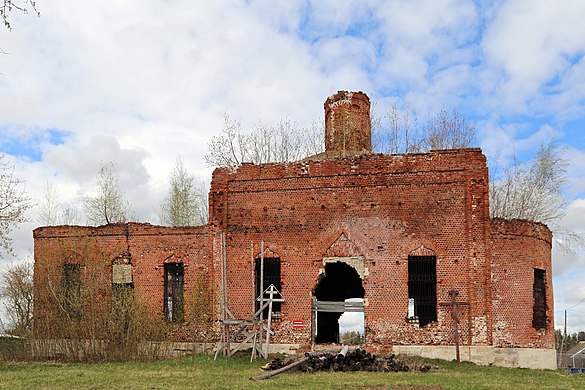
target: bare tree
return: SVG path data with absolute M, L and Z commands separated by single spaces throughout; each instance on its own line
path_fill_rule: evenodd
M 8 267 L 3 273 L 2 278 L 2 286 L 0 289 L 0 296 L 4 301 L 4 306 L 8 322 L 7 324 L 2 324 L 7 334 L 23 337 L 31 336 L 33 320 L 33 263 L 30 259 L 22 263 Z
M 196 185 L 195 176 L 187 171 L 182 159 L 179 155 L 176 160 L 175 166 L 171 174 L 170 189 L 168 194 L 163 200 L 161 207 L 161 223 L 166 225 L 175 226 L 192 226 L 205 224 L 207 220 L 206 213 L 205 214 L 207 199 L 205 187 Z
M 393 105 L 388 112 L 381 118 L 372 115 L 372 128 L 375 150 L 381 153 L 389 154 L 412 153 L 441 149 L 463 148 L 473 146 L 476 142 L 477 126 L 475 122 L 469 122 L 458 113 L 455 109 L 450 113 L 443 109 L 437 114 L 428 116 L 426 124 L 420 126 L 417 117 L 412 118 L 408 109 L 402 110 L 397 105 Z
M 134 294 L 131 282 L 114 270 L 114 265 L 129 265 L 130 258 L 124 254 L 113 259 L 111 249 L 100 246 L 95 238 L 80 240 L 73 238 L 60 240 L 51 250 L 56 259 L 70 259 L 58 265 L 56 272 L 49 272 L 44 263 L 39 265 L 35 295 L 36 309 L 44 314 L 34 318 L 34 334 L 37 342 L 31 344 L 31 354 L 36 357 L 53 357 L 55 348 L 59 350 L 60 358 L 71 361 L 103 361 L 154 358 L 160 355 L 162 348 L 168 348 L 166 341 L 170 335 L 168 325 L 151 303 Z
M 373 146 L 374 150 L 380 153 L 389 154 L 412 153 L 421 151 L 422 147 L 422 140 L 419 134 L 416 117 L 413 121 L 408 110 L 402 110 L 396 105 L 392 105 L 389 111 L 380 118 L 374 112 L 372 115 L 372 130 Z
M 11 26 L 9 19 L 9 15 L 12 11 L 16 10 L 26 14 L 30 11 L 34 13 L 38 16 L 40 16 L 40 13 L 37 9 L 36 0 L 3 0 L 3 4 L 0 8 L 0 16 L 6 28 L 10 30 Z
M 210 184 L 209 180 L 200 179 L 196 187 L 197 198 L 198 204 L 197 211 L 198 215 L 197 216 L 198 224 L 207 224 L 209 215 L 209 205 L 208 196 L 210 189 Z
M 246 161 L 247 155 L 245 148 L 247 144 L 247 136 L 241 132 L 241 123 L 231 119 L 226 113 L 224 116 L 224 126 L 219 135 L 212 138 L 208 146 L 208 153 L 204 156 L 208 166 L 237 166 Z
M 427 123 L 423 128 L 423 136 L 422 140 L 423 148 L 430 150 L 435 149 L 455 149 L 468 147 L 473 145 L 477 142 L 476 135 L 476 123 L 468 121 L 459 114 L 454 108 L 450 115 L 446 110 L 442 109 L 439 113 L 433 116 L 429 116 Z
M 44 189 L 44 194 L 39 205 L 38 222 L 46 226 L 56 225 L 58 220 L 58 211 L 59 205 L 58 196 L 57 192 L 52 184 L 46 181 Z
M 221 134 L 212 138 L 205 158 L 209 166 L 236 166 L 248 161 L 257 164 L 273 162 L 298 161 L 308 156 L 322 152 L 324 145 L 324 130 L 323 123 L 313 123 L 309 128 L 300 128 L 288 119 L 282 120 L 275 126 L 258 123 L 251 132 L 244 132 L 240 123 L 225 115 L 223 127 Z M 385 116 L 380 117 L 372 112 L 371 118 L 373 146 L 375 151 L 388 154 L 413 153 L 436 149 L 461 148 L 473 146 L 476 141 L 476 123 L 467 121 L 455 109 L 450 113 L 443 109 L 437 115 L 429 115 L 426 125 L 420 126 L 417 118 L 411 118 L 409 110 L 401 110 L 397 105 L 393 105 Z
M 80 218 L 79 214 L 79 210 L 76 204 L 70 202 L 68 203 L 63 203 L 60 205 L 59 222 L 57 223 L 64 225 L 70 225 L 79 224 Z
M 288 119 L 283 119 L 275 126 L 258 123 L 251 132 L 244 132 L 239 121 L 232 120 L 229 116 L 225 115 L 223 128 L 220 135 L 213 137 L 208 148 L 208 152 L 205 156 L 206 161 L 209 166 L 237 166 L 245 162 L 258 164 L 274 162 L 297 161 L 310 155 L 320 153 L 323 149 L 323 138 L 324 130 L 322 125 L 313 124 L 307 128 L 301 128 Z
M 509 219 L 521 219 L 544 223 L 550 227 L 561 249 L 570 252 L 573 247 L 585 245 L 585 240 L 578 234 L 560 226 L 560 221 L 566 214 L 567 202 L 563 195 L 563 188 L 567 180 L 567 171 L 568 162 L 564 155 L 564 151 L 554 142 L 540 146 L 534 158 L 526 164 L 520 164 L 516 158 L 512 165 L 499 171 L 497 167 L 492 171 L 490 179 L 490 210 L 491 216 Z
M 73 204 L 67 203 L 63 203 L 59 201 L 60 195 L 59 193 L 52 183 L 46 182 L 44 190 L 44 194 L 39 204 L 38 222 L 46 226 L 63 225 L 69 225 L 78 223 L 79 216 L 77 208 Z
M 5 156 L 0 154 L 0 248 L 10 253 L 12 250 L 12 240 L 9 235 L 12 230 L 19 224 L 27 221 L 25 214 L 26 210 L 33 206 L 30 198 L 26 193 L 23 181 L 14 176 L 14 166 L 5 160 Z
M 95 196 L 86 196 L 83 200 L 87 218 L 90 223 L 97 225 L 125 222 L 130 212 L 130 205 L 124 197 L 119 185 L 119 179 L 116 170 L 116 165 L 111 162 L 102 164 L 98 171 Z
M 529 163 L 522 165 L 515 159 L 512 166 L 503 170 L 503 178 L 492 178 L 490 189 L 490 204 L 492 217 L 514 218 L 546 223 L 557 221 L 565 215 L 566 201 L 561 193 L 566 180 L 566 168 L 569 162 L 563 157 L 562 150 L 554 143 L 541 145 L 534 158 Z

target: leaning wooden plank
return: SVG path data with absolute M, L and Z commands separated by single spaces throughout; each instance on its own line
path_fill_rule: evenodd
M 250 360 L 250 364 L 254 360 L 256 356 L 257 340 L 257 330 L 255 326 L 253 330 L 254 338 L 253 336 L 252 350 Z
M 224 348 L 223 342 L 221 341 L 220 341 L 217 346 L 217 348 L 216 352 L 214 356 L 214 361 L 216 360 L 219 354 Z
M 309 359 L 310 358 L 305 356 L 298 360 L 288 365 L 277 370 L 272 371 L 268 373 L 250 378 L 252 380 L 261 380 L 266 379 L 287 371 L 303 363 Z
M 253 338 L 255 337 L 256 333 L 257 332 L 253 331 L 252 332 L 248 334 L 246 338 L 240 342 L 237 346 L 233 347 L 231 348 L 233 348 L 231 352 L 229 352 L 229 357 L 233 356 L 236 352 L 240 350 L 241 347 L 247 343 Z

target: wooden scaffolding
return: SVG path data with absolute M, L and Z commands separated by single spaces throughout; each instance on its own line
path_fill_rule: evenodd
M 222 314 L 222 330 L 220 339 L 215 353 L 214 360 L 221 354 L 224 356 L 233 356 L 237 351 L 247 348 L 251 342 L 252 348 L 250 361 L 256 358 L 257 354 L 264 358 L 268 357 L 270 338 L 274 333 L 271 329 L 273 314 L 273 304 L 277 302 L 285 302 L 285 301 L 278 289 L 272 283 L 265 290 L 263 284 L 264 272 L 264 243 L 262 240 L 260 259 L 260 289 L 261 293 L 255 298 L 255 302 L 258 302 L 259 307 L 253 314 L 251 318 L 243 319 L 236 319 L 229 309 L 227 289 L 227 260 L 226 251 L 225 234 L 222 233 L 221 237 L 222 255 L 222 294 L 221 298 Z M 266 320 L 264 316 L 266 310 Z

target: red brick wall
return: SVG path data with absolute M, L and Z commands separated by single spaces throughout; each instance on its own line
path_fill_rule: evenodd
M 114 259 L 127 251 L 126 232 L 126 225 L 106 225 L 99 229 L 86 227 L 72 226 L 60 226 L 35 229 L 33 233 L 35 257 L 34 282 L 35 289 L 34 296 L 35 330 L 36 334 L 42 337 L 59 337 L 65 335 L 66 330 L 59 327 L 62 309 L 60 305 L 61 289 L 61 283 L 63 275 L 63 264 L 76 264 L 80 265 L 81 289 L 81 302 L 99 302 L 99 305 L 91 305 L 92 312 L 97 307 L 103 307 L 109 305 L 109 300 L 104 297 L 111 295 L 111 279 L 109 284 L 107 274 L 111 276 L 111 266 L 102 259 Z M 90 310 L 89 305 L 85 305 L 84 311 Z M 84 313 L 84 316 L 90 316 L 95 313 Z M 90 283 L 92 288 L 88 289 Z
M 111 303 L 112 263 L 117 257 L 129 255 L 132 263 L 132 275 L 135 297 L 155 315 L 162 317 L 164 308 L 164 264 L 170 262 L 184 263 L 184 299 L 186 324 L 175 326 L 175 339 L 180 340 L 188 340 L 189 317 L 193 309 L 191 304 L 202 279 L 206 283 L 212 283 L 210 268 L 209 245 L 211 237 L 206 226 L 200 227 L 172 228 L 133 223 L 95 227 L 63 226 L 38 228 L 34 232 L 35 248 L 35 328 L 41 333 L 48 329 L 48 325 L 42 325 L 48 313 L 56 313 L 60 310 L 54 296 L 59 288 L 64 263 L 81 264 L 81 280 L 82 300 L 89 298 L 83 294 L 92 294 L 106 306 Z
M 182 262 L 185 270 L 185 323 L 173 326 L 175 340 L 191 340 L 189 316 L 201 279 L 210 286 L 212 300 L 210 306 L 215 319 L 221 319 L 223 239 L 225 233 L 228 306 L 237 318 L 249 318 L 254 310 L 254 258 L 259 256 L 262 240 L 270 254 L 281 258 L 282 293 L 285 300 L 272 342 L 297 343 L 306 349 L 311 344 L 311 313 L 312 293 L 324 268 L 324 257 L 344 256 L 357 258 L 365 292 L 366 339 L 370 346 L 382 349 L 395 344 L 450 345 L 454 343 L 449 291 L 458 291 L 461 344 L 466 345 L 493 345 L 499 347 L 554 347 L 551 253 L 551 233 L 544 225 L 521 221 L 489 220 L 487 160 L 478 148 L 403 155 L 365 155 L 329 160 L 259 165 L 245 164 L 237 168 L 221 168 L 214 171 L 210 195 L 210 223 L 205 227 L 172 228 L 133 223 L 96 227 L 62 226 L 35 229 L 35 324 L 38 335 L 56 337 L 44 325 L 60 310 L 53 296 L 59 285 L 65 262 L 82 265 L 82 286 L 95 286 L 90 298 L 107 306 L 111 296 L 112 261 L 120 256 L 130 256 L 135 296 L 156 315 L 163 317 L 164 263 Z M 408 255 L 431 253 L 437 257 L 437 321 L 422 327 L 408 321 Z M 548 327 L 543 331 L 532 328 L 533 286 L 534 268 L 546 270 Z M 292 320 L 304 320 L 305 326 L 299 329 L 292 328 Z
M 499 347 L 555 348 L 554 327 L 554 316 L 551 253 L 552 234 L 545 225 L 527 221 L 494 219 L 491 224 L 492 234 L 492 267 L 494 291 L 493 304 L 493 323 L 494 345 Z M 534 300 L 533 296 L 534 268 L 545 270 L 546 274 L 546 281 L 547 326 L 544 331 L 535 329 L 532 326 Z
M 311 294 L 323 265 L 323 256 L 342 233 L 354 243 L 364 257 L 368 274 L 363 281 L 368 306 L 365 310 L 367 339 L 372 343 L 452 344 L 453 340 L 450 310 L 439 304 L 448 300 L 448 290 L 459 290 L 459 299 L 470 304 L 459 311 L 465 344 L 485 345 L 491 343 L 491 293 L 489 259 L 489 214 L 486 161 L 479 148 L 394 156 L 374 155 L 333 160 L 261 165 L 245 164 L 238 168 L 221 168 L 214 172 L 210 196 L 210 223 L 227 232 L 227 248 L 230 310 L 237 316 L 244 318 L 252 315 L 253 289 L 253 259 L 260 251 L 260 244 L 263 239 L 267 247 L 281 257 L 282 292 L 287 302 L 282 305 L 282 320 L 277 326 L 276 342 L 310 344 Z M 407 260 L 409 253 L 422 245 L 434 251 L 437 257 L 438 322 L 420 328 L 406 320 L 408 299 L 407 276 Z M 293 331 L 290 321 L 305 320 L 305 328 Z

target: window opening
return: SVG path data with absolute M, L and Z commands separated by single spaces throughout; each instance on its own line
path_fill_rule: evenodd
M 281 288 L 281 267 L 280 258 L 264 258 L 263 283 L 263 287 L 265 291 L 272 283 L 278 291 L 282 293 Z M 262 292 L 260 289 L 261 285 L 260 281 L 261 271 L 260 267 L 261 265 L 261 258 L 255 258 L 255 285 L 256 297 L 259 297 Z M 273 302 L 272 307 L 272 319 L 279 319 L 281 311 L 281 302 Z M 263 314 L 264 319 L 268 317 L 268 308 L 265 308 Z M 257 299 L 256 302 L 255 311 L 258 311 L 260 307 L 260 303 Z
M 62 281 L 63 295 L 63 307 L 68 316 L 73 319 L 79 319 L 81 316 L 81 285 L 80 264 L 64 264 L 63 269 L 63 277 Z
M 179 322 L 183 321 L 184 317 L 183 287 L 184 281 L 184 267 L 182 263 L 167 263 L 164 267 L 164 278 L 165 282 L 164 291 L 165 296 L 164 305 L 165 319 L 170 322 Z
M 124 336 L 128 331 L 134 316 L 134 299 L 132 277 L 132 266 L 129 254 L 128 256 L 121 256 L 115 259 L 112 264 L 112 307 L 112 319 L 117 325 L 116 329 L 117 333 L 116 337 L 123 343 Z
M 408 277 L 409 317 L 414 313 L 414 320 L 418 319 L 419 326 L 424 326 L 430 322 L 437 321 L 437 305 L 436 282 L 436 256 L 408 256 Z
M 538 269 L 534 269 L 534 275 L 533 294 L 534 298 L 533 315 L 533 319 L 532 324 L 535 329 L 542 329 L 546 328 L 547 321 L 546 310 L 546 295 L 545 274 L 545 270 Z
M 129 341 L 128 336 L 130 333 L 135 319 L 134 296 L 133 287 L 132 283 L 112 283 L 112 297 L 111 316 L 114 326 L 112 336 L 118 345 L 124 345 Z

